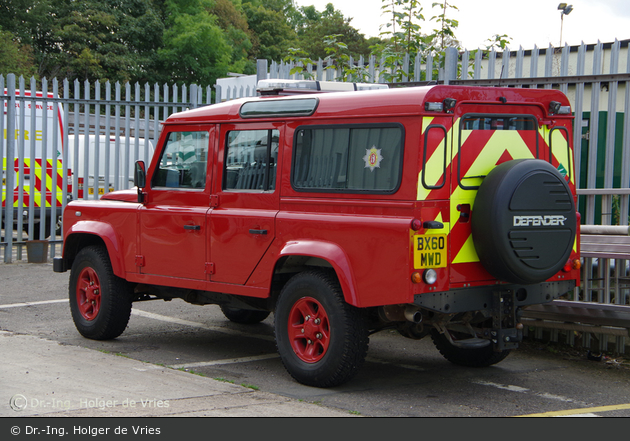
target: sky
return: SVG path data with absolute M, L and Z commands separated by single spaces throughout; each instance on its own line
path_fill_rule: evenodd
M 562 23 L 562 44 L 579 45 L 582 41 L 587 44 L 614 42 L 615 38 L 619 40 L 630 39 L 630 0 L 575 0 L 566 3 L 573 5 L 573 11 L 561 18 L 561 11 L 557 10 L 560 0 L 449 0 L 460 10 L 447 13 L 447 17 L 459 20 L 459 25 L 455 34 L 462 44 L 463 49 L 472 50 L 485 47 L 488 39 L 496 34 L 506 34 L 511 38 L 510 49 L 517 50 L 521 45 L 526 51 L 536 45 L 540 48 L 559 45 Z M 313 5 L 320 11 L 324 10 L 327 3 L 331 3 L 347 17 L 354 18 L 350 23 L 368 38 L 379 35 L 379 26 L 386 22 L 386 16 L 381 14 L 382 0 L 354 0 L 350 1 L 312 0 L 294 0 L 297 6 Z M 431 4 L 442 0 L 423 0 L 426 30 L 432 30 L 434 23 L 427 20 L 440 11 L 430 11 Z

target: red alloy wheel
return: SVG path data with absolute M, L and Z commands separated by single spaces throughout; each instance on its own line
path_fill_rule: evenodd
M 320 302 L 311 297 L 303 297 L 294 304 L 289 314 L 288 325 L 288 335 L 294 352 L 301 360 L 307 363 L 315 363 L 321 360 L 325 355 L 330 343 L 330 329 L 328 316 Z
M 76 289 L 77 304 L 79 311 L 84 319 L 91 321 L 97 317 L 100 309 L 101 301 L 101 291 L 99 278 L 94 269 L 90 267 L 83 268 L 78 277 Z

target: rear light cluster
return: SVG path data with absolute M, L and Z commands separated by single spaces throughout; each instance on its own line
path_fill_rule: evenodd
M 414 284 L 418 284 L 423 282 L 427 284 L 432 285 L 437 282 L 437 272 L 433 269 L 427 269 L 422 272 L 416 271 L 412 273 L 411 280 Z M 414 218 L 411 222 L 410 228 L 414 231 L 418 231 L 426 227 L 421 219 Z
M 429 285 L 434 285 L 437 281 L 437 272 L 433 269 L 426 269 L 422 273 L 418 271 L 413 272 L 411 278 L 412 282 L 416 284 L 423 282 Z
M 581 263 L 580 259 L 570 259 L 565 265 L 563 268 L 563 271 L 568 272 L 572 271 L 573 270 L 580 270 L 581 268 Z

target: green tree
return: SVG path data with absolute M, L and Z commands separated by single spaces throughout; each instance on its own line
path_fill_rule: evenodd
M 311 58 L 316 59 L 320 58 L 323 59 L 328 55 L 326 50 L 329 46 L 326 45 L 325 41 L 330 40 L 325 37 L 335 35 L 339 37 L 334 41 L 342 41 L 346 48 L 348 55 L 357 60 L 361 55 L 366 57 L 369 56 L 370 51 L 368 42 L 360 32 L 350 24 L 352 18 L 344 17 L 342 13 L 334 8 L 333 3 L 328 3 L 325 10 L 320 13 L 315 9 L 306 8 L 307 14 L 304 16 L 303 25 L 298 33 L 298 47 L 308 53 Z
M 27 78 L 38 75 L 32 48 L 28 45 L 22 45 L 18 43 L 16 37 L 10 32 L 0 30 L 0 75 L 6 75 L 10 73 L 14 73 L 18 76 L 22 75 Z
M 72 79 L 124 81 L 149 81 L 155 78 L 157 55 L 157 49 L 162 43 L 163 24 L 159 12 L 151 0 L 85 0 L 81 2 L 70 0 L 58 0 L 50 13 L 52 19 L 49 30 L 42 32 L 46 40 L 53 42 L 42 49 L 36 42 L 40 64 L 40 74 L 48 76 L 62 76 Z
M 237 3 L 232 0 L 215 0 L 213 5 L 209 12 L 217 16 L 217 23 L 224 32 L 226 40 L 232 49 L 230 71 L 242 73 L 255 73 L 255 63 L 252 58 L 253 54 L 253 46 L 252 39 L 254 34 L 249 28 L 247 17 L 243 11 L 240 2 Z
M 439 26 L 439 28 L 433 30 L 433 33 L 428 36 L 428 41 L 430 46 L 433 51 L 442 55 L 446 47 L 459 47 L 459 43 L 455 36 L 455 32 L 459 24 L 457 20 L 448 18 L 447 14 L 450 10 L 454 11 L 459 9 L 457 7 L 451 4 L 446 0 L 443 0 L 443 3 L 433 3 L 432 8 L 438 7 L 440 12 L 431 18 L 431 21 L 435 21 Z
M 231 60 L 232 49 L 225 39 L 225 34 L 219 26 L 217 17 L 208 12 L 213 4 L 207 0 L 166 0 L 167 23 L 163 38 L 164 46 L 157 51 L 163 69 L 170 77 L 170 81 L 185 83 L 196 83 L 203 86 L 213 85 L 218 77 L 226 76 Z
M 401 82 L 407 76 L 412 74 L 411 68 L 414 64 L 415 57 L 420 56 L 426 49 L 428 38 L 421 33 L 421 25 L 424 21 L 423 8 L 418 0 L 382 0 L 383 4 L 381 8 L 384 14 L 391 17 L 381 28 L 381 37 L 385 42 L 372 46 L 373 53 L 383 62 L 381 66 L 383 78 L 387 81 Z M 410 54 L 410 72 L 405 72 L 403 65 L 405 54 Z
M 51 0 L 2 0 L 0 3 L 0 26 L 3 30 L 12 34 L 12 40 L 19 45 L 24 47 L 31 46 L 35 63 L 38 67 L 40 75 L 45 74 L 41 69 L 42 61 L 46 54 L 55 47 L 55 42 L 52 37 L 52 32 L 54 8 Z
M 257 0 L 253 1 L 248 1 L 243 3 L 243 9 L 247 17 L 249 27 L 254 32 L 252 56 L 257 59 L 262 58 L 271 61 L 276 61 L 280 60 L 288 53 L 288 49 L 295 46 L 296 38 L 295 30 L 289 22 L 287 15 L 283 12 L 286 8 L 281 0 L 273 1 L 264 1 Z
M 340 81 L 367 82 L 369 78 L 369 74 L 367 69 L 350 62 L 350 58 L 348 46 L 343 42 L 339 40 L 344 35 L 338 34 L 324 37 L 324 43 L 326 46 L 326 51 L 327 55 L 325 59 L 326 65 L 325 69 L 334 69 L 338 72 L 335 80 Z

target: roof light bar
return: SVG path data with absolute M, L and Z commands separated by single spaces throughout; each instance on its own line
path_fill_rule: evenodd
M 564 115 L 568 115 L 571 114 L 571 107 L 569 106 L 561 106 L 559 110 L 558 109 L 558 114 Z
M 428 111 L 442 112 L 444 108 L 444 104 L 441 102 L 426 102 L 425 105 L 425 110 Z
M 262 93 L 285 90 L 290 91 L 304 92 L 313 91 L 329 92 L 348 91 L 388 89 L 387 84 L 354 83 L 344 82 L 305 80 L 293 80 L 271 79 L 267 79 L 258 81 L 257 90 Z

